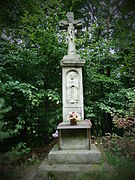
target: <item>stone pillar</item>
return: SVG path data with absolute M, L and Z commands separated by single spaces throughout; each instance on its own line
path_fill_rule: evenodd
M 76 111 L 80 116 L 82 122 L 84 119 L 83 94 L 83 89 L 82 70 L 83 65 L 84 67 L 85 61 L 83 60 L 81 60 L 80 56 L 75 54 L 71 55 L 65 55 L 61 62 L 62 70 L 62 89 L 63 95 L 62 93 L 63 99 L 63 122 L 66 122 L 69 112 L 71 112 Z

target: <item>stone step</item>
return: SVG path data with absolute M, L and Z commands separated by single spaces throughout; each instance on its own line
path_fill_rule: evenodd
M 84 150 L 86 149 L 82 150 L 58 150 L 58 145 L 56 144 L 50 152 L 48 156 L 49 164 L 100 164 L 101 162 L 101 154 L 97 147 L 93 144 L 91 144 L 91 150 Z
M 105 179 L 109 179 L 112 178 L 108 176 L 109 175 L 113 176 L 112 175 L 114 171 L 113 167 L 110 166 L 104 162 L 100 164 L 54 164 L 50 165 L 48 161 L 48 157 L 47 159 L 46 157 L 39 167 L 34 179 L 35 180 L 85 180 L 96 179 L 100 179 L 104 173 L 105 175 Z M 106 176 L 107 174 L 107 177 Z

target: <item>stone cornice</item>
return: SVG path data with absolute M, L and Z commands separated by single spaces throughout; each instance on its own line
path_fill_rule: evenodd
M 64 66 L 62 67 L 66 66 L 70 67 L 77 66 L 81 67 L 84 66 L 85 62 L 85 60 L 82 60 L 79 55 L 73 54 L 69 54 L 71 55 L 65 55 L 61 61 L 61 66 Z

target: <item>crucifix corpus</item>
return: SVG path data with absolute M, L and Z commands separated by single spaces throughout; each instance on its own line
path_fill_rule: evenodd
M 75 28 L 78 29 L 82 28 L 82 20 L 74 20 L 74 16 L 73 12 L 68 12 L 66 16 L 67 16 L 67 20 L 63 20 L 59 22 L 59 25 L 61 29 L 65 29 L 67 30 L 68 28 L 68 55 L 75 54 L 76 54 L 75 45 Z

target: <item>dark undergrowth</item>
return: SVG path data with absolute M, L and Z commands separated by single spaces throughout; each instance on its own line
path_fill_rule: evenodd
M 72 175 L 74 180 L 80 180 L 130 180 L 134 180 L 135 174 L 135 165 L 134 152 L 134 148 L 133 143 L 129 142 L 131 143 L 126 142 L 125 136 L 120 142 L 120 138 L 112 138 L 104 137 L 101 139 L 97 139 L 93 142 L 99 142 L 95 144 L 97 144 L 102 154 L 102 159 L 101 170 L 97 172 L 91 173 L 91 172 L 83 174 L 79 173 L 72 174 L 68 174 L 68 176 L 63 175 L 68 180 Z M 0 179 L 3 180 L 19 180 L 29 179 L 30 175 L 32 177 L 36 171 L 39 165 L 42 161 L 48 154 L 48 153 L 56 142 L 57 142 L 57 140 L 53 140 L 49 145 L 42 148 L 36 148 L 31 150 L 31 152 L 20 159 L 16 160 L 11 160 L 12 158 L 1 154 L 1 158 L 3 155 L 3 160 L 1 159 L 0 175 Z M 59 177 L 55 178 L 55 173 L 54 176 L 48 178 L 53 179 L 59 180 Z M 128 147 L 127 148 L 127 143 L 128 143 Z

